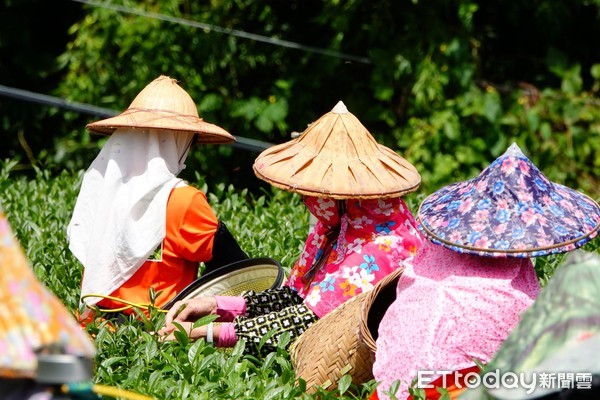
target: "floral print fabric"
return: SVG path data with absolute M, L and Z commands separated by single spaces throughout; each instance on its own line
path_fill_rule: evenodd
M 89 356 L 91 358 L 96 354 L 91 340 L 79 326 L 61 302 L 43 286 L 37 280 L 19 244 L 13 236 L 8 221 L 0 209 L 0 377 L 33 377 L 37 364 L 35 352 L 39 347 L 52 344 L 62 346 L 67 353 Z
M 594 201 L 581 193 L 550 181 L 530 162 L 514 143 L 507 151 L 490 165 L 476 178 L 444 187 L 427 198 L 421 206 L 418 217 L 422 233 L 434 242 L 459 252 L 491 256 L 533 257 L 572 250 L 581 246 L 597 236 L 600 229 L 600 206 Z
M 305 304 L 320 318 L 350 298 L 372 289 L 377 282 L 390 273 L 401 266 L 403 262 L 412 258 L 422 243 L 422 239 L 417 229 L 415 220 L 404 202 L 399 198 L 367 200 L 335 200 L 327 198 L 305 197 L 305 204 L 318 220 L 312 232 L 308 235 L 303 252 L 293 267 L 286 284 L 298 291 L 299 295 L 305 299 Z M 325 261 L 308 284 L 302 279 L 325 252 L 327 247 L 326 235 L 329 231 L 339 229 L 339 233 Z M 338 201 L 344 202 L 345 212 L 340 216 Z
M 417 371 L 455 371 L 474 366 L 476 359 L 487 364 L 519 320 L 520 314 L 533 303 L 541 289 L 531 259 L 482 257 L 455 252 L 426 240 L 411 265 L 407 266 L 397 285 L 396 298 L 384 314 L 378 329 L 377 348 L 373 371 L 375 379 L 379 382 L 378 393 L 380 399 L 388 399 L 387 392 L 395 380 L 400 380 L 401 386 L 395 397 L 406 400 L 411 382 L 417 375 Z

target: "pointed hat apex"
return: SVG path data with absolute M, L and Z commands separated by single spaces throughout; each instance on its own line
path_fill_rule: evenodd
M 94 132 L 109 135 L 119 128 L 146 129 L 158 129 L 163 130 L 192 132 L 197 134 L 197 141 L 201 143 L 231 143 L 236 141 L 235 137 L 221 127 L 205 121 L 199 117 L 198 110 L 194 101 L 184 89 L 178 85 L 176 80 L 164 75 L 161 75 L 145 87 L 135 98 L 128 108 L 123 112 L 113 117 L 90 123 L 85 127 Z
M 481 256 L 502 257 L 535 257 L 571 251 L 594 239 L 600 232 L 600 206 L 593 199 L 575 190 L 551 181 L 525 156 L 517 144 L 513 143 L 505 152 L 473 179 L 449 185 L 435 192 L 424 200 L 418 212 L 419 228 L 429 239 L 454 251 Z M 465 221 L 477 221 L 477 224 L 461 223 Z
M 331 111 L 333 113 L 341 114 L 345 114 L 349 112 L 347 108 L 343 102 L 341 101 L 339 101 L 336 105 Z

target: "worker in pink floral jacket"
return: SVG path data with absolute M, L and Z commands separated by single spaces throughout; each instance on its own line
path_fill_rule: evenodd
M 301 194 L 305 204 L 317 220 L 305 243 L 304 249 L 296 262 L 284 287 L 259 293 L 250 292 L 240 297 L 215 296 L 192 299 L 176 303 L 167 314 L 165 327 L 160 332 L 171 340 L 176 322 L 188 329 L 193 340 L 203 337 L 223 347 L 233 346 L 239 339 L 245 341 L 247 352 L 264 353 L 273 350 L 277 345 L 279 337 L 286 331 L 293 341 L 316 321 L 352 297 L 369 290 L 384 277 L 412 259 L 422 242 L 415 219 L 400 196 L 418 189 L 420 177 L 414 166 L 385 146 L 379 145 L 354 115 L 349 112 L 343 103 L 339 102 L 334 109 L 313 123 L 297 138 L 266 150 L 255 160 L 254 169 L 258 177 L 279 188 Z M 217 314 L 219 324 L 192 328 L 194 321 L 207 314 Z M 269 331 L 275 332 L 259 349 L 258 344 Z
M 518 322 L 522 313 L 532 305 L 541 288 L 531 258 L 572 251 L 596 237 L 600 231 L 600 206 L 592 199 L 582 193 L 551 181 L 526 157 L 517 145 L 513 144 L 474 179 L 452 184 L 438 190 L 423 201 L 418 214 L 419 229 L 426 240 L 397 283 L 395 299 L 385 312 L 379 326 L 373 374 L 378 383 L 375 399 L 413 399 L 410 388 L 423 390 L 428 400 L 441 398 L 443 390 L 447 391 L 449 399 L 457 399 L 478 372 L 480 365 L 488 363 Z

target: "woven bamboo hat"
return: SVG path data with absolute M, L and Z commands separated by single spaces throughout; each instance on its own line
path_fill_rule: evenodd
M 288 142 L 274 146 L 262 152 L 255 161 L 253 168 L 256 176 L 276 187 L 305 195 L 338 199 L 352 198 L 363 199 L 395 197 L 414 191 L 419 187 L 421 180 L 419 173 L 413 165 L 390 149 L 377 143 L 369 132 L 353 114 L 349 112 L 345 105 L 340 101 L 332 110 L 313 123 L 298 137 Z
M 176 80 L 166 76 L 161 75 L 145 87 L 135 98 L 128 108 L 122 113 L 113 117 L 91 123 L 86 126 L 89 130 L 98 133 L 108 135 L 112 134 L 116 129 L 125 127 L 132 128 L 146 129 L 150 128 L 177 131 L 184 131 L 197 133 L 197 142 L 202 143 L 222 144 L 235 142 L 235 138 L 230 133 L 218 126 L 207 122 L 200 118 L 195 103 L 187 92 L 178 85 Z

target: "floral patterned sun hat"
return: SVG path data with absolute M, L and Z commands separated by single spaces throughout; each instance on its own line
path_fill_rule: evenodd
M 483 256 L 504 257 L 533 257 L 570 251 L 582 246 L 597 236 L 600 230 L 600 206 L 588 196 L 562 185 L 552 182 L 525 156 L 517 145 L 513 143 L 506 152 L 473 179 L 449 185 L 430 195 L 421 205 L 418 213 L 419 229 L 431 241 L 458 252 Z
M 64 354 L 76 356 L 92 360 L 96 353 L 92 339 L 82 330 L 73 316 L 54 294 L 38 281 L 20 245 L 14 236 L 7 219 L 0 206 L 0 379 L 5 378 L 35 378 L 38 365 L 38 355 L 44 348 L 55 347 Z

